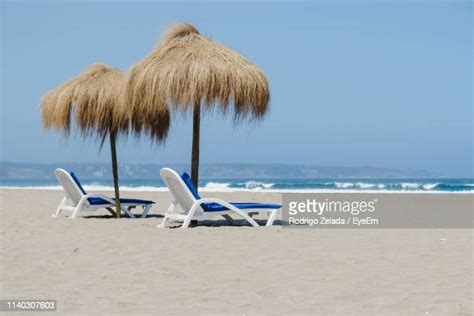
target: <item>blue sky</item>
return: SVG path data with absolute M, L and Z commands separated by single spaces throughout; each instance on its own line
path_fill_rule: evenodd
M 236 50 L 251 60 L 267 73 L 272 93 L 270 112 L 263 122 L 234 127 L 230 118 L 214 113 L 203 116 L 201 131 L 201 162 L 305 163 L 310 164 L 422 169 L 453 176 L 473 176 L 472 39 L 472 5 L 470 1 L 416 2 L 373 1 L 224 3 L 201 2 L 159 3 L 148 2 L 134 3 L 130 2 L 69 3 L 51 2 L 1 2 L 1 145 L 0 160 L 23 162 L 84 161 L 109 161 L 108 146 L 98 153 L 98 143 L 92 140 L 83 141 L 77 136 L 66 139 L 52 132 L 42 131 L 38 103 L 44 93 L 74 76 L 92 62 L 104 62 L 124 70 L 150 52 L 168 25 L 179 22 L 191 22 L 204 34 Z M 156 146 L 145 137 L 139 140 L 131 138 L 119 140 L 119 162 L 186 162 L 190 161 L 191 117 L 173 119 L 170 136 L 165 146 Z

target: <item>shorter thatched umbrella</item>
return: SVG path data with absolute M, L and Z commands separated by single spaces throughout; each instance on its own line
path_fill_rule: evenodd
M 199 34 L 196 28 L 188 24 L 180 24 L 171 28 L 163 39 L 151 53 L 132 67 L 128 72 L 122 102 L 131 117 L 131 125 L 138 130 L 142 128 L 152 131 L 160 128 L 153 116 L 157 113 L 161 113 L 168 108 L 173 108 L 184 111 L 193 110 L 193 132 L 191 170 L 193 183 L 198 188 L 199 149 L 200 137 L 200 119 L 201 103 L 210 109 L 215 105 L 225 113 L 233 105 L 235 119 L 248 115 L 252 118 L 262 118 L 267 111 L 270 95 L 269 87 L 264 73 L 248 60 L 234 51 Z
M 117 217 L 121 214 L 118 178 L 116 148 L 116 141 L 117 133 L 128 131 L 128 119 L 120 116 L 116 107 L 118 103 L 118 92 L 120 84 L 124 77 L 123 73 L 116 69 L 103 64 L 95 64 L 90 66 L 77 77 L 63 84 L 46 94 L 41 101 L 41 111 L 44 128 L 53 128 L 69 136 L 71 126 L 75 123 L 84 137 L 88 137 L 95 134 L 102 138 L 102 144 L 108 134 L 110 139 L 111 153 Z M 163 141 L 167 134 L 169 123 L 169 114 L 167 122 L 162 125 L 163 129 L 158 134 L 157 138 Z

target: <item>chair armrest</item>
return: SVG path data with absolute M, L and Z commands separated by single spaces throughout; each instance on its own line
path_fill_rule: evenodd
M 88 201 L 88 198 L 100 198 L 108 202 L 113 205 L 115 205 L 115 200 L 112 199 L 106 196 L 99 194 L 91 194 L 87 193 L 89 194 L 83 195 L 84 196 L 80 199 Z
M 223 200 L 216 198 L 201 198 L 194 203 L 188 215 L 190 218 L 195 215 L 194 214 L 198 206 L 199 206 L 204 203 L 216 203 L 223 206 L 232 211 L 233 211 L 242 217 L 254 227 L 258 227 L 259 226 L 255 221 L 255 220 L 250 217 L 244 212 L 233 205 Z M 189 220 L 186 221 L 188 222 L 183 223 L 183 227 L 187 227 Z
M 236 208 L 236 207 L 229 203 L 221 199 L 215 198 L 202 198 L 198 200 L 193 204 L 193 208 L 196 204 L 196 206 L 200 206 L 201 204 L 208 203 L 216 203 L 225 207 L 232 209 Z

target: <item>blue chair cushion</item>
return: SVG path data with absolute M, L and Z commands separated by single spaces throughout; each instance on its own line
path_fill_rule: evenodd
M 120 202 L 123 204 L 146 204 L 144 205 L 154 204 L 154 201 L 136 199 L 124 198 L 120 198 Z M 92 197 L 87 199 L 91 205 L 101 205 L 110 204 L 109 202 L 99 197 Z M 115 202 L 115 199 L 111 199 L 114 200 Z
M 238 208 L 239 209 L 279 209 L 283 206 L 277 204 L 257 203 L 229 203 L 232 205 Z M 218 212 L 228 210 L 228 208 L 217 203 L 205 203 L 201 205 L 205 212 Z
M 84 189 L 76 176 L 73 172 L 70 172 L 70 174 L 72 178 L 75 182 L 79 188 L 81 192 L 85 195 L 87 194 L 85 190 Z
M 198 193 L 192 182 L 192 180 L 188 173 L 184 172 L 183 172 L 181 176 L 182 179 L 186 185 L 193 195 L 196 200 L 202 199 L 201 198 L 201 197 Z
M 146 204 L 144 205 L 154 204 L 154 201 L 136 199 L 122 198 L 121 197 L 120 202 L 124 204 Z M 99 197 L 92 197 L 87 199 L 91 205 L 103 205 L 110 204 L 109 202 Z M 76 176 L 73 172 L 70 172 L 70 174 L 73 179 L 78 186 L 82 193 L 85 195 L 87 194 Z

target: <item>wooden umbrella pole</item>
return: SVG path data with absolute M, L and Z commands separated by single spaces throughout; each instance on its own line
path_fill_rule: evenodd
M 114 186 L 115 195 L 116 217 L 120 219 L 121 212 L 120 197 L 118 179 L 118 168 L 117 164 L 116 143 L 116 136 L 115 132 L 110 132 L 110 143 L 111 149 L 112 167 Z
M 199 168 L 199 162 L 200 140 L 200 101 L 196 101 L 193 110 L 193 132 L 192 147 L 191 170 L 191 176 L 194 187 L 198 190 Z

